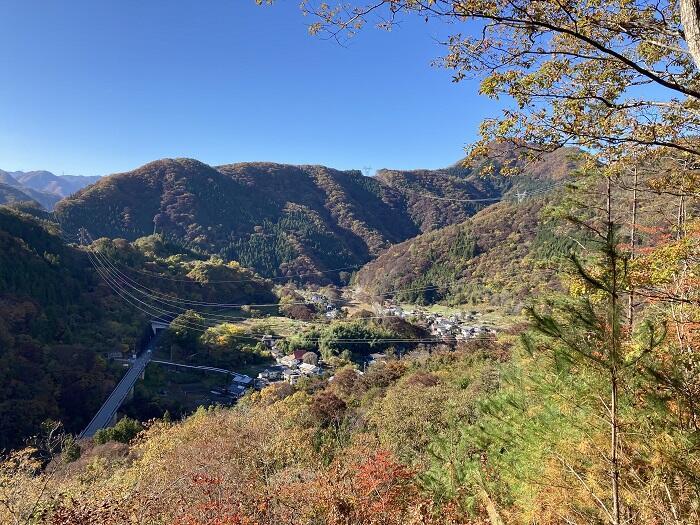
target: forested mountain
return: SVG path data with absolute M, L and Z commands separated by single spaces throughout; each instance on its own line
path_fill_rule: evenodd
M 382 248 L 418 233 L 417 227 L 403 217 L 399 206 L 384 201 L 376 183 L 357 173 L 348 173 L 317 167 L 295 167 L 270 164 L 253 164 L 225 166 L 218 170 L 194 160 L 179 159 L 155 161 L 132 172 L 110 176 L 61 203 L 56 210 L 68 231 L 73 231 L 85 225 L 94 236 L 138 238 L 155 230 L 195 251 L 216 254 L 254 268 L 265 275 L 285 274 L 317 269 L 329 269 L 364 263 Z M 357 213 L 357 204 L 362 202 L 362 214 Z
M 50 225 L 5 207 L 0 207 L 0 363 L 0 448 L 19 445 L 25 437 L 36 432 L 43 421 L 49 418 L 62 421 L 74 431 L 79 431 L 98 407 L 114 383 L 115 374 L 110 373 L 105 361 L 99 353 L 118 350 L 138 335 L 138 318 L 116 302 L 108 307 L 104 290 L 97 286 L 98 280 L 84 254 L 65 245 Z
M 2 151 L 13 155 L 48 142 L 42 129 L 57 131 L 51 152 L 99 160 L 108 139 L 114 156 L 189 142 L 218 156 L 229 142 L 271 148 L 270 135 L 292 134 L 300 155 L 334 155 L 339 135 L 349 150 L 375 155 L 401 148 L 424 158 L 453 141 L 456 121 L 483 117 L 469 160 L 443 170 L 381 171 L 374 177 L 317 166 L 247 163 L 212 167 L 190 159 L 165 159 L 107 178 L 61 202 L 57 215 L 20 202 L 0 208 L 0 525 L 700 525 L 700 9 L 697 1 L 535 2 L 531 0 L 411 2 L 301 2 L 310 32 L 341 46 L 373 27 L 404 36 L 387 48 L 383 37 L 364 39 L 358 60 L 310 53 L 277 22 L 291 20 L 286 10 L 259 27 L 248 11 L 198 8 L 130 12 L 107 22 L 76 8 L 12 10 L 3 37 L 12 44 L 3 90 L 13 107 L 3 129 L 19 131 Z M 75 437 L 115 377 L 102 353 L 122 361 L 149 317 L 173 319 L 126 373 L 142 380 L 122 411 L 127 416 L 91 436 Z M 440 50 L 435 62 L 461 90 L 443 90 L 410 66 L 423 55 L 409 26 L 429 24 Z M 358 274 L 330 273 L 328 280 L 351 283 L 352 289 L 262 278 L 365 264 Z M 447 302 L 456 307 L 405 308 L 380 300 L 388 295 L 400 301 Z M 136 149 L 112 131 L 105 139 L 86 132 L 142 129 Z M 72 38 L 36 42 L 45 27 L 59 27 Z M 75 41 L 87 42 L 100 67 L 75 50 Z M 236 25 L 238 40 L 208 38 Z M 127 47 L 123 43 L 125 18 L 147 31 L 129 31 Z M 518 154 L 526 149 L 544 156 L 534 164 Z M 135 88 L 124 94 L 112 71 Z M 229 75 L 247 68 L 254 64 L 259 74 Z M 41 71 L 44 82 L 32 81 L 31 71 Z
M 453 224 L 460 223 L 480 210 L 504 197 L 543 191 L 559 184 L 581 164 L 581 151 L 574 148 L 562 148 L 539 159 L 528 163 L 518 155 L 518 150 L 511 145 L 491 145 L 489 155 L 467 165 L 462 161 L 448 168 L 439 170 L 379 170 L 375 176 L 382 184 L 398 190 L 405 197 L 407 214 L 419 227 L 422 233 Z M 514 174 L 506 175 L 503 168 L 514 168 Z
M 119 370 L 110 370 L 104 354 L 128 354 L 132 352 L 147 328 L 148 313 L 155 315 L 167 309 L 177 314 L 186 308 L 159 305 L 144 313 L 136 300 L 146 301 L 134 289 L 126 289 L 137 299 L 117 295 L 95 270 L 86 251 L 66 245 L 53 224 L 8 207 L 0 206 L 0 449 L 20 445 L 25 438 L 36 432 L 46 419 L 61 420 L 71 432 L 80 432 L 115 384 Z M 138 275 L 138 284 L 164 297 L 186 295 L 193 300 L 228 302 L 273 302 L 277 299 L 271 292 L 271 285 L 235 263 L 193 257 L 162 241 L 157 237 L 149 237 L 130 244 L 123 240 L 97 240 L 92 247 L 115 273 L 121 264 L 145 273 Z M 228 284 L 209 285 L 210 280 L 230 280 Z
M 296 166 L 266 163 L 243 163 L 212 167 L 192 159 L 166 159 L 150 163 L 134 171 L 109 176 L 60 203 L 56 211 L 69 232 L 86 225 L 94 236 L 137 238 L 157 230 L 173 241 L 200 253 L 213 254 L 238 261 L 266 276 L 286 275 L 362 265 L 392 245 L 433 229 L 465 220 L 481 208 L 515 192 L 549 187 L 573 168 L 572 151 L 562 150 L 531 166 L 525 166 L 519 176 L 505 177 L 499 173 L 502 164 L 513 152 L 505 149 L 470 166 L 431 171 L 381 171 L 374 177 L 366 177 L 357 171 L 340 171 L 321 166 Z M 330 273 L 327 277 L 337 281 L 339 275 Z
M 567 253 L 573 241 L 555 235 L 553 222 L 542 218 L 543 207 L 558 197 L 551 195 L 541 195 L 522 200 L 506 200 L 483 209 L 462 223 L 429 232 L 393 246 L 361 269 L 355 277 L 355 285 L 368 295 L 385 294 L 394 290 L 403 290 L 394 295 L 397 300 L 429 304 L 440 301 L 456 304 L 478 304 L 483 302 L 499 306 L 521 306 L 530 297 L 545 288 L 551 288 L 556 282 L 554 271 L 558 263 L 556 258 Z
M 466 299 L 479 301 L 483 295 L 514 294 L 514 290 L 501 290 L 503 279 L 518 282 L 515 274 L 527 264 L 528 243 L 539 235 L 536 224 L 542 200 L 537 197 L 515 205 L 510 195 L 525 188 L 549 187 L 571 169 L 564 157 L 550 159 L 551 169 L 526 172 L 514 178 L 483 174 L 484 165 L 435 171 L 383 172 L 374 177 L 317 166 L 294 166 L 265 163 L 232 164 L 214 168 L 190 159 L 156 161 L 134 171 L 108 177 L 62 201 L 56 211 L 69 235 L 85 225 L 93 241 L 92 248 L 123 274 L 145 290 L 156 290 L 164 300 L 147 313 L 177 316 L 188 309 L 176 301 L 182 296 L 190 300 L 264 304 L 277 302 L 270 285 L 245 268 L 249 266 L 269 276 L 360 265 L 388 250 L 359 274 L 357 283 L 379 293 L 398 287 L 432 286 L 457 278 L 464 287 L 428 290 L 404 298 L 422 301 Z M 112 385 L 113 378 L 102 356 L 115 351 L 125 352 L 139 340 L 146 314 L 117 295 L 99 277 L 83 249 L 67 246 L 45 214 L 17 206 L 0 209 L 0 298 L 5 390 L 0 393 L 2 419 L 0 446 L 15 445 L 48 418 L 61 419 L 71 431 L 78 431 Z M 9 202 L 25 201 L 21 183 L 6 173 L 11 185 L 1 185 Z M 508 198 L 497 204 L 441 200 L 448 195 L 458 198 Z M 479 207 L 484 208 L 468 221 L 431 232 L 435 226 L 470 217 Z M 138 301 L 150 301 L 148 293 L 132 290 Z M 31 419 L 20 416 L 31 405 Z M 493 274 L 495 267 L 505 268 L 505 274 Z M 230 281 L 213 287 L 206 283 Z

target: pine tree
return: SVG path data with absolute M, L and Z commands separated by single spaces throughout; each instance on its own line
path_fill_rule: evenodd
M 624 521 L 621 494 L 621 461 L 622 441 L 620 415 L 621 389 L 625 383 L 633 383 L 638 372 L 637 363 L 659 346 L 665 336 L 664 332 L 648 322 L 644 326 L 637 343 L 633 345 L 633 335 L 626 327 L 624 296 L 629 284 L 628 265 L 628 254 L 621 252 L 619 238 L 620 226 L 616 220 L 612 175 L 608 172 L 604 178 L 604 207 L 596 209 L 594 205 L 577 210 L 568 216 L 588 233 L 590 250 L 583 256 L 571 254 L 573 277 L 581 286 L 579 297 L 550 302 L 546 313 L 532 307 L 528 309 L 534 330 L 555 344 L 546 343 L 543 347 L 552 351 L 572 367 L 587 369 L 595 376 L 599 377 L 608 388 L 607 399 L 603 404 L 609 427 L 609 451 L 607 457 L 609 476 L 609 495 L 607 502 L 590 490 L 591 494 L 612 525 L 618 525 Z M 540 349 L 525 337 L 526 345 L 534 352 Z M 603 399 L 604 392 L 591 392 Z

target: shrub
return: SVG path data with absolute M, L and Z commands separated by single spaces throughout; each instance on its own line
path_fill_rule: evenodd
M 118 421 L 115 426 L 97 431 L 92 440 L 97 444 L 104 444 L 110 441 L 114 441 L 124 443 L 129 443 L 144 427 L 136 420 L 125 417 Z
M 325 390 L 315 395 L 312 400 L 310 407 L 310 411 L 313 417 L 323 426 L 327 426 L 331 424 L 339 425 L 344 416 L 347 406 L 344 401 L 331 391 Z
M 80 458 L 81 454 L 81 448 L 73 436 L 67 436 L 64 441 L 62 445 L 61 454 L 61 459 L 63 463 L 71 463 L 75 461 Z

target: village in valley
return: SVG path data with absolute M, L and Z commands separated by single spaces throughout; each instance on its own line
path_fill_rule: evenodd
M 149 404 L 178 413 L 194 410 L 197 406 L 232 405 L 251 391 L 259 391 L 273 384 L 296 385 L 300 382 L 322 379 L 332 380 L 337 370 L 350 365 L 361 375 L 371 366 L 391 360 L 432 353 L 436 348 L 450 350 L 469 340 L 494 340 L 498 330 L 504 327 L 505 320 L 494 309 L 456 308 L 438 305 L 425 306 L 401 303 L 393 299 L 368 297 L 352 289 L 331 287 L 293 288 L 292 299 L 314 314 L 310 321 L 288 317 L 282 309 L 274 315 L 254 315 L 233 325 L 242 337 L 256 346 L 256 358 L 243 365 L 215 363 L 202 356 L 193 360 L 191 356 L 173 357 L 171 344 L 156 344 L 153 355 L 148 354 L 149 366 L 143 381 L 135 383 L 124 411 L 144 410 L 142 404 Z M 347 323 L 371 326 L 384 323 L 397 324 L 412 331 L 403 338 L 384 340 L 378 336 L 365 342 L 371 349 L 353 353 L 347 350 L 329 359 L 323 357 L 318 339 L 308 338 L 310 331 L 340 326 Z M 115 355 L 106 357 L 129 367 L 144 357 Z M 168 334 L 170 321 L 153 321 L 153 331 Z M 343 349 L 342 339 L 336 342 Z
M 429 352 L 436 346 L 454 348 L 458 343 L 471 339 L 494 338 L 497 330 L 496 323 L 477 310 L 464 311 L 455 309 L 447 312 L 437 312 L 425 307 L 415 305 L 403 306 L 392 300 L 372 303 L 371 310 L 376 318 L 398 318 L 426 330 L 430 335 L 417 346 Z M 285 338 L 266 334 L 262 339 L 276 362 L 259 373 L 253 384 L 256 389 L 261 389 L 275 382 L 287 382 L 293 385 L 303 378 L 317 376 L 328 376 L 332 380 L 334 367 L 325 361 L 315 352 L 310 349 L 297 349 L 290 353 L 285 353 L 280 343 Z M 319 292 L 312 292 L 306 295 L 310 302 L 318 306 L 328 321 L 347 318 L 349 307 L 343 305 L 351 302 L 335 300 Z M 358 373 L 363 374 L 362 370 L 374 363 L 392 358 L 400 358 L 401 354 L 390 351 L 371 353 L 358 363 Z

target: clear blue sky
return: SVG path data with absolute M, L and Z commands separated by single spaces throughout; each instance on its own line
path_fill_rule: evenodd
M 257 7 L 253 0 L 0 0 L 0 168 L 8 170 L 47 169 L 58 173 L 92 175 L 129 170 L 156 158 L 188 156 L 213 164 L 254 160 L 324 164 L 342 169 L 440 167 L 452 163 L 462 155 L 464 145 L 473 140 L 481 118 L 498 113 L 496 104 L 476 95 L 475 83 L 451 84 L 449 72 L 431 67 L 430 62 L 444 51 L 434 40 L 446 31 L 434 22 L 408 21 L 390 33 L 368 28 L 346 47 L 307 34 L 306 25 L 311 21 L 300 14 L 297 1 L 280 0 L 272 7 Z

